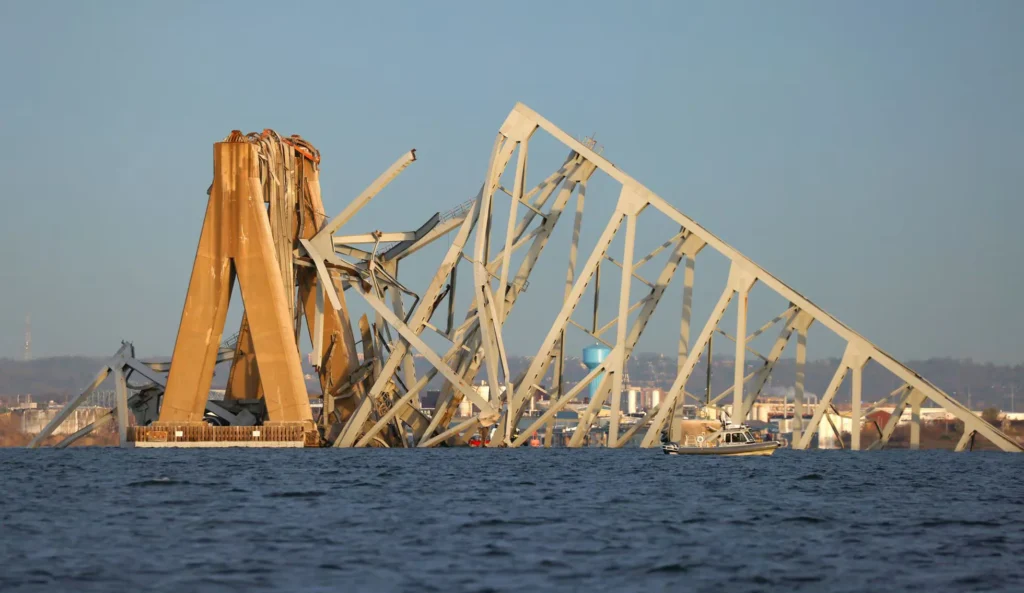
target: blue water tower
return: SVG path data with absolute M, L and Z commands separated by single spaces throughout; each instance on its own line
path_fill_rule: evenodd
M 594 345 L 583 348 L 582 359 L 584 364 L 588 369 L 593 370 L 606 360 L 611 351 L 608 347 L 601 345 Z M 589 383 L 589 397 L 592 402 L 604 373 L 600 373 Z

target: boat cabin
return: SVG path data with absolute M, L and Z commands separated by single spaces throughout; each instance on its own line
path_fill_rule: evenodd
M 756 442 L 750 431 L 746 426 L 729 425 L 712 436 L 717 440 L 719 445 L 737 445 L 750 444 Z

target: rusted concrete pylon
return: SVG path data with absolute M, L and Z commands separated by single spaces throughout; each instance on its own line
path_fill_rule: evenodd
M 340 280 L 334 283 L 343 307 L 337 310 L 330 308 L 321 317 L 320 335 L 315 335 L 317 302 L 322 296 L 314 267 L 295 265 L 293 254 L 301 239 L 311 239 L 326 223 L 319 181 L 319 153 L 314 147 L 297 136 L 284 139 L 270 129 L 260 134 L 249 134 L 261 154 L 261 181 L 279 268 L 288 303 L 288 314 L 293 323 L 296 340 L 301 344 L 301 317 L 305 317 L 306 326 L 314 357 L 313 364 L 318 371 L 322 392 L 326 394 L 324 422 L 329 425 L 334 419 L 345 421 L 355 407 L 352 398 L 343 398 L 335 408 L 333 398 L 359 364 L 355 354 L 355 343 Z M 247 314 L 243 314 L 225 394 L 226 400 L 255 400 L 264 397 Z
M 202 422 L 234 281 L 237 275 L 244 301 L 253 348 L 258 360 L 259 374 L 270 422 L 304 422 L 312 428 L 313 420 L 299 359 L 293 322 L 289 315 L 289 300 L 282 279 L 266 209 L 260 176 L 260 162 L 257 147 L 241 134 L 233 133 L 228 141 L 214 144 L 214 179 L 173 354 L 171 368 L 159 418 L 160 423 Z

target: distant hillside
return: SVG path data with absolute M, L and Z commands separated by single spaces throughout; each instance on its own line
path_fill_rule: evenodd
M 909 367 L 951 395 L 966 403 L 969 389 L 974 410 L 992 406 L 1009 411 L 1011 388 L 1017 393 L 1016 410 L 1024 411 L 1024 365 L 1010 366 L 951 359 L 930 359 L 906 363 Z M 629 384 L 642 388 L 668 390 L 676 377 L 677 357 L 653 353 L 635 353 L 628 363 Z M 880 399 L 901 385 L 899 380 L 875 363 L 869 363 L 863 374 L 863 393 L 865 402 Z M 839 363 L 839 359 L 824 359 L 808 362 L 806 368 L 805 391 L 820 395 L 826 390 Z M 716 355 L 712 371 L 712 392 L 715 396 L 732 385 L 733 380 L 734 358 Z M 772 390 L 779 393 L 790 390 L 794 382 L 795 364 L 794 359 L 781 359 L 775 367 L 771 384 Z M 703 359 L 696 367 L 687 386 L 689 392 L 702 397 L 706 389 L 706 365 Z M 579 358 L 569 358 L 564 371 L 567 388 L 582 379 L 588 372 Z M 510 371 L 515 377 L 528 367 L 531 358 L 512 355 L 509 359 Z M 837 396 L 837 403 L 849 401 L 849 378 Z M 430 366 L 424 359 L 417 359 L 417 372 L 425 372 Z M 746 375 L 760 367 L 748 359 Z M 551 382 L 550 374 L 543 383 L 548 386 Z M 482 372 L 475 380 L 479 381 L 484 378 Z
M 69 394 L 79 392 L 94 379 L 99 369 L 107 359 L 103 357 L 63 356 L 62 357 L 44 358 L 28 361 L 21 361 L 0 358 L 0 395 L 6 398 L 21 394 L 31 394 L 40 401 L 45 398 L 61 400 Z
M 908 362 L 910 367 L 961 401 L 966 402 L 969 389 L 974 409 L 991 406 L 1009 411 L 1011 388 L 1020 396 L 1016 409 L 1024 412 L 1024 365 L 998 365 L 951 359 L 930 359 Z M 30 393 L 38 400 L 51 399 L 61 401 L 78 392 L 91 382 L 105 358 L 68 356 L 22 361 L 0 358 L 0 398 L 11 399 L 16 395 Z M 637 353 L 631 358 L 628 369 L 630 383 L 636 387 L 667 390 L 676 376 L 676 357 L 652 353 Z M 865 401 L 875 400 L 899 386 L 899 382 L 873 362 L 865 370 L 863 383 Z M 811 361 L 807 366 L 806 391 L 819 395 L 826 389 L 838 363 L 838 359 Z M 719 357 L 714 360 L 712 391 L 716 394 L 730 386 L 733 378 L 733 363 L 731 358 Z M 793 359 L 783 359 L 777 365 L 772 385 L 774 391 L 784 391 L 793 385 L 794 365 Z M 568 360 L 565 371 L 565 380 L 570 387 L 584 377 L 587 371 L 578 358 Z M 705 390 L 706 368 L 702 361 L 695 370 L 687 387 L 691 393 L 702 395 Z M 531 360 L 527 357 L 513 356 L 508 359 L 511 371 L 515 376 L 525 370 Z M 214 387 L 223 386 L 226 377 L 227 365 L 221 365 L 213 382 Z M 416 367 L 419 374 L 427 372 L 431 366 L 423 359 L 417 356 Z M 838 396 L 838 402 L 849 401 L 849 388 L 845 387 Z M 318 390 L 315 380 L 306 380 L 312 392 Z M 748 373 L 756 368 L 748 360 Z M 313 370 L 303 361 L 306 374 Z M 435 387 L 441 383 L 436 380 L 431 387 Z M 550 375 L 544 384 L 551 384 Z
M 976 363 L 970 360 L 942 359 L 907 361 L 907 366 L 951 395 L 966 403 L 969 389 L 974 410 L 990 405 L 1009 411 L 1011 389 L 1019 396 L 1024 390 L 1024 364 L 1012 366 Z M 631 359 L 628 370 L 632 381 L 641 385 L 665 388 L 674 378 L 677 363 L 674 357 L 663 357 L 657 354 L 639 353 Z M 900 386 L 901 381 L 872 361 L 865 369 L 863 376 L 863 391 L 865 402 L 881 398 Z M 807 392 L 820 395 L 826 390 L 839 364 L 839 359 L 824 359 L 807 362 L 805 388 Z M 717 394 L 732 385 L 734 364 L 733 358 L 715 357 L 712 376 L 712 392 Z M 795 360 L 783 359 L 778 362 L 773 373 L 772 385 L 777 391 L 792 387 L 795 375 Z M 702 360 L 695 370 L 687 387 L 690 392 L 701 395 L 705 392 L 706 368 Z M 837 396 L 837 402 L 849 402 L 849 378 Z M 747 374 L 760 366 L 747 360 Z M 1017 409 L 1024 410 L 1024 401 L 1016 401 Z

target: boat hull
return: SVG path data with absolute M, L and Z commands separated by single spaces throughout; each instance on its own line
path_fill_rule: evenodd
M 772 455 L 781 444 L 777 442 L 764 442 L 762 443 L 756 443 L 736 445 L 727 445 L 712 447 L 685 447 L 667 445 L 663 447 L 663 452 L 668 455 L 706 455 L 729 456 L 763 456 Z

